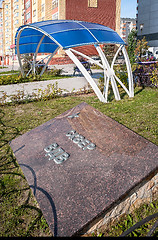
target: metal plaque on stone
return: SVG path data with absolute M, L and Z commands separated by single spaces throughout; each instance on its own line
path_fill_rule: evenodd
M 135 186 L 150 173 L 156 169 L 158 156 L 158 146 L 150 142 L 102 113 L 91 106 L 83 102 L 75 107 L 13 140 L 10 144 L 17 160 L 33 192 L 54 236 L 73 236 L 96 218 Z

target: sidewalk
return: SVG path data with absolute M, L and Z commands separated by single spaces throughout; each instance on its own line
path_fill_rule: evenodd
M 82 76 L 84 75 L 77 75 L 73 77 L 54 80 L 41 81 L 35 82 L 22 83 L 18 84 L 6 85 L 0 86 L 0 99 L 3 95 L 3 93 L 6 93 L 8 97 L 7 100 L 8 101 L 9 101 L 9 97 L 12 95 L 18 94 L 19 91 L 23 91 L 25 96 L 30 96 L 34 93 L 38 94 L 38 89 L 45 90 L 49 84 L 55 84 L 56 81 L 58 84 L 58 88 L 60 88 L 64 90 L 63 94 L 64 93 L 69 93 L 73 91 L 77 91 L 84 88 L 88 89 L 88 84 L 87 80 Z M 56 68 L 64 69 L 62 74 L 70 76 L 73 76 L 73 70 L 74 64 L 70 64 L 68 65 L 55 65 Z M 100 78 L 101 74 L 103 71 L 99 69 L 100 70 L 95 70 L 92 70 L 93 74 L 92 77 L 95 81 L 96 83 L 99 78 Z M 9 68 L 5 68 L 5 71 L 8 71 Z

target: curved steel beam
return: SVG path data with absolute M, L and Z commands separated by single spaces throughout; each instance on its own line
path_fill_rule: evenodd
M 42 42 L 45 36 L 46 35 L 43 35 L 38 44 L 37 49 L 36 47 L 36 52 L 34 54 L 33 67 L 33 71 L 35 76 L 35 70 L 36 72 L 35 68 L 35 64 L 37 55 Z
M 21 29 L 18 34 L 17 39 L 17 45 L 16 43 L 17 49 L 17 54 L 20 68 L 22 76 L 24 77 L 24 71 L 22 65 L 21 58 L 20 60 L 20 55 L 19 44 L 20 36 L 22 32 L 23 29 Z
M 70 49 L 71 51 L 78 54 L 79 55 L 89 60 L 95 64 L 102 68 L 104 68 L 103 65 L 95 61 L 95 60 L 88 56 L 78 51 L 71 48 Z
M 120 96 L 116 82 L 114 78 L 114 73 L 113 68 L 112 70 L 106 58 L 106 57 L 101 48 L 99 45 L 95 45 L 96 49 L 98 52 L 100 57 L 101 57 L 104 68 L 105 72 L 104 70 L 104 75 L 105 89 L 107 88 L 108 88 L 109 84 L 109 81 L 106 82 L 105 75 L 107 75 L 111 81 L 112 88 L 114 93 L 115 97 L 116 100 L 120 100 Z M 106 101 L 107 99 L 107 95 L 105 95 Z M 108 89 L 106 91 L 106 93 L 108 93 Z
M 134 93 L 133 78 L 132 71 L 130 62 L 127 52 L 125 48 L 125 46 L 123 46 L 122 51 L 124 55 L 126 63 L 128 75 L 129 89 L 129 97 L 134 97 Z
M 97 85 L 92 78 L 88 72 L 82 64 L 73 53 L 70 49 L 69 49 L 65 50 L 65 51 L 70 58 L 76 65 L 82 73 L 86 79 L 89 83 L 96 94 L 100 101 L 105 103 L 106 101 L 106 100 L 103 96 L 103 95 L 99 89 Z
M 50 56 L 50 57 L 45 65 L 42 70 L 40 74 L 41 77 L 42 75 L 43 74 L 45 70 L 52 58 L 56 53 L 58 51 L 59 47 L 56 49 L 57 50 L 53 52 Z

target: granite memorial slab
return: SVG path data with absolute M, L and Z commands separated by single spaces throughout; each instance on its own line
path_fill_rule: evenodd
M 158 146 L 150 142 L 134 132 L 105 115 L 91 106 L 84 102 L 69 110 L 47 122 L 20 136 L 13 140 L 10 145 L 19 164 L 33 192 L 54 236 L 73 236 L 79 231 L 99 216 L 115 202 L 124 195 L 158 167 Z

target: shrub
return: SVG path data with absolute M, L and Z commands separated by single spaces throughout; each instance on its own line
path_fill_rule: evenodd
M 13 75 L 6 75 L 0 76 L 0 85 L 4 85 L 13 84 L 21 83 L 30 82 L 37 81 L 41 80 L 41 77 L 38 75 L 30 75 L 27 77 L 22 77 L 22 75 L 15 74 Z
M 133 72 L 134 81 L 137 86 L 142 87 L 157 87 L 158 85 L 158 65 L 157 63 L 153 64 L 144 64 L 143 63 L 135 65 L 135 68 Z
M 114 70 L 116 75 L 125 86 L 128 87 L 128 76 L 126 68 L 126 67 L 125 63 L 124 65 L 117 64 L 119 65 L 115 65 L 114 68 Z M 99 82 L 99 88 L 102 92 L 104 88 L 104 76 L 102 77 L 100 77 Z M 118 82 L 117 83 L 117 79 L 116 82 L 119 89 L 121 87 L 122 88 Z M 111 88 L 111 84 L 109 81 L 109 88 Z
M 53 76 L 60 76 L 63 70 L 62 69 L 58 69 L 54 67 L 54 68 L 46 71 L 47 74 Z

